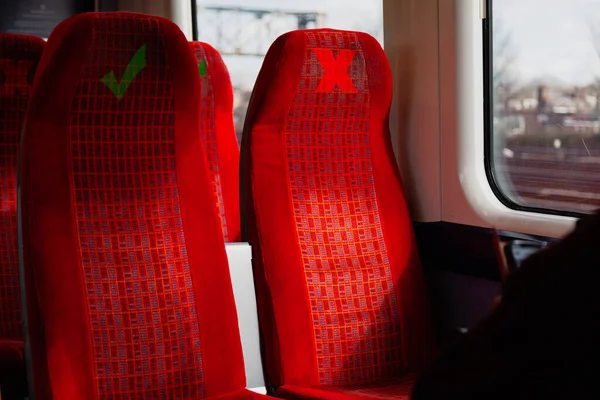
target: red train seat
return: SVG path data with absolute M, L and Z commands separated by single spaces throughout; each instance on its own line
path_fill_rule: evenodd
M 26 119 L 22 155 L 21 203 L 28 318 L 36 399 L 250 399 L 264 397 L 245 390 L 244 366 L 225 248 L 200 133 L 200 79 L 196 63 L 183 34 L 175 24 L 161 17 L 122 12 L 81 14 L 63 21 L 52 33 L 39 66 Z
M 373 36 L 356 32 L 319 29 L 290 32 L 283 35 L 271 46 L 257 80 L 245 125 L 242 147 L 242 188 L 248 226 L 243 226 L 244 236 L 252 243 L 260 322 L 265 344 L 265 359 L 268 376 L 280 396 L 292 399 L 408 398 L 415 375 L 430 357 L 432 340 L 425 289 L 410 219 L 390 140 L 389 113 L 392 96 L 392 75 L 385 53 Z
M 19 276 L 17 222 L 17 180 L 18 152 L 25 115 L 30 93 L 30 87 L 45 44 L 42 39 L 34 36 L 0 33 L 0 40 L 0 386 L 24 376 L 22 313 Z
M 233 89 L 229 73 L 219 53 L 211 46 L 202 42 L 190 42 L 190 46 L 196 59 L 201 80 L 201 135 L 204 145 L 212 180 L 224 237 L 226 242 L 239 242 L 241 238 L 240 228 L 239 193 L 239 162 L 240 152 L 235 131 L 233 115 Z

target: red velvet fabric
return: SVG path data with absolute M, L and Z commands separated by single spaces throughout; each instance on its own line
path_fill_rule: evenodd
M 285 385 L 279 388 L 278 394 L 286 399 L 319 399 L 330 400 L 355 399 L 359 400 L 372 399 L 392 399 L 409 400 L 412 388 L 415 381 L 415 374 L 406 374 L 400 378 L 393 381 L 369 385 L 347 386 L 337 387 L 317 386 L 313 387 L 309 386 L 305 386 Z
M 42 39 L 34 36 L 1 33 L 0 38 L 0 383 L 24 377 L 22 314 L 19 274 L 17 226 L 17 182 L 18 152 L 25 115 L 35 72 L 45 44 Z
M 37 73 L 27 115 L 22 152 L 22 190 L 23 236 L 34 381 L 37 399 L 101 399 L 118 398 L 187 399 L 214 398 L 244 391 L 245 383 L 242 353 L 227 260 L 200 131 L 200 79 L 196 63 L 182 32 L 169 20 L 152 16 L 124 12 L 80 14 L 61 23 L 50 36 Z
M 244 390 L 233 393 L 230 393 L 226 395 L 215 397 L 210 400 L 246 400 L 269 399 L 270 397 L 247 390 Z
M 223 235 L 226 242 L 239 242 L 241 238 L 240 227 L 239 182 L 239 162 L 240 152 L 236 136 L 233 117 L 233 90 L 229 73 L 219 53 L 211 46 L 202 42 L 190 42 L 190 46 L 196 59 L 201 79 L 201 105 L 200 109 L 201 117 L 201 135 L 207 157 L 223 231 Z
M 412 230 L 412 225 L 390 141 L 389 114 L 392 95 L 392 76 L 385 53 L 374 38 L 364 33 L 318 29 L 291 32 L 280 37 L 270 48 L 256 83 L 246 122 L 242 150 L 242 188 L 248 223 L 243 235 L 252 243 L 260 322 L 264 338 L 267 373 L 273 384 L 284 394 L 300 393 L 297 387 L 304 387 L 302 398 L 323 398 L 314 391 L 342 390 L 342 396 L 370 396 L 350 390 L 348 386 L 368 388 L 381 383 L 403 379 L 404 374 L 419 370 L 429 358 L 432 350 L 432 337 L 423 279 Z M 404 384 L 398 387 L 399 396 L 406 392 Z M 395 398 L 389 393 L 382 398 Z

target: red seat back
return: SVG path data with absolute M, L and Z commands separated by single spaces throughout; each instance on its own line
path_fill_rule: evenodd
M 239 190 L 239 160 L 240 152 L 236 137 L 233 116 L 233 90 L 229 73 L 219 53 L 210 45 L 200 42 L 189 42 L 195 56 L 201 78 L 201 134 L 211 175 L 224 237 L 226 242 L 239 242 L 241 238 L 240 229 Z
M 25 115 L 30 93 L 30 88 L 45 42 L 40 38 L 28 35 L 0 34 L 0 364 L 7 346 L 20 346 L 23 341 L 17 234 L 17 178 L 18 152 Z
M 209 398 L 244 388 L 245 380 L 239 333 L 225 250 L 199 129 L 200 87 L 198 70 L 187 41 L 177 26 L 163 18 L 131 13 L 89 13 L 72 17 L 60 24 L 51 35 L 36 77 L 24 134 L 22 188 L 23 234 L 32 356 L 37 399 L 106 399 L 110 398 L 185 399 Z
M 385 53 L 374 38 L 364 33 L 318 29 L 291 32 L 280 37 L 269 50 L 255 87 L 246 122 L 242 152 L 244 199 L 248 207 L 249 237 L 253 247 L 261 325 L 265 339 L 268 374 L 275 385 L 289 384 L 356 385 L 388 380 L 420 367 L 424 362 L 430 349 L 430 334 L 423 280 L 412 230 L 412 225 L 391 145 L 388 118 L 392 96 L 392 76 Z

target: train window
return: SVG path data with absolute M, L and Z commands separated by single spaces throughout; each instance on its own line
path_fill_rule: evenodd
M 588 213 L 600 207 L 600 1 L 578 0 L 488 0 L 488 17 L 484 25 L 486 33 L 486 91 L 487 164 L 488 174 L 497 194 L 504 203 L 513 208 L 565 214 Z
M 235 95 L 234 116 L 238 141 L 240 141 L 247 107 L 254 84 L 267 50 L 277 37 L 288 31 L 298 29 L 324 27 L 362 31 L 370 33 L 383 45 L 383 22 L 382 1 L 346 0 L 305 0 L 301 2 L 290 0 L 192 0 L 196 18 L 194 39 L 212 44 L 220 52 L 230 72 Z

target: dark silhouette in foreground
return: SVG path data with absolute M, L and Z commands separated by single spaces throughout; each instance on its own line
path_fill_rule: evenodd
M 534 254 L 523 262 L 522 266 L 507 278 L 501 300 L 489 315 L 466 335 L 428 366 L 415 385 L 412 400 L 449 399 L 478 399 L 485 400 L 508 399 L 585 399 L 600 398 L 598 384 L 600 335 L 600 213 L 580 219 L 574 231 L 561 241 Z

